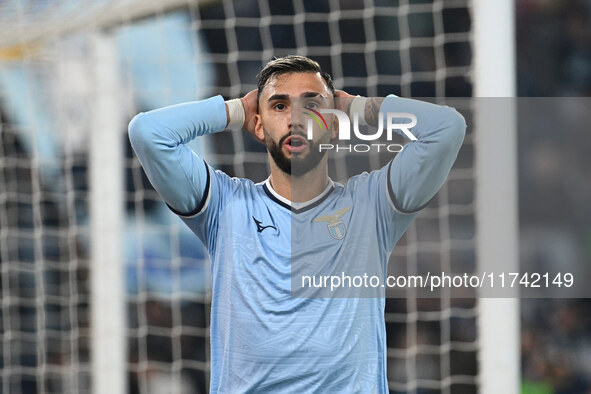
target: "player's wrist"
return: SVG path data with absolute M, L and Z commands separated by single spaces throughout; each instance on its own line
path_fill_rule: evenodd
M 365 97 L 359 95 L 354 97 L 349 107 L 349 118 L 353 120 L 356 113 L 358 117 L 358 125 L 367 125 L 365 117 L 365 110 L 368 99 Z
M 244 124 L 245 120 L 245 111 L 241 99 L 233 99 L 225 102 L 227 111 L 227 128 L 242 128 Z

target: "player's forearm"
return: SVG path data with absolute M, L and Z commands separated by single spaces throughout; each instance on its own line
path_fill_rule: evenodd
M 392 95 L 385 98 L 376 97 L 368 98 L 362 98 L 364 110 L 362 116 L 363 122 L 374 127 L 378 127 L 379 119 L 381 115 L 385 126 L 387 121 L 386 114 L 397 112 L 409 113 L 417 117 L 417 125 L 412 128 L 412 133 L 421 142 L 446 142 L 452 144 L 460 145 L 463 140 L 466 125 L 462 116 L 452 108 L 433 104 L 417 100 L 400 98 Z M 392 130 L 405 138 L 409 138 L 398 128 Z M 353 109 L 349 107 L 350 113 Z M 450 123 L 445 126 L 445 122 Z
M 380 113 L 384 115 L 388 113 L 408 113 L 414 115 L 417 119 L 417 124 L 410 129 L 412 133 L 417 139 L 419 143 L 425 142 L 434 143 L 440 145 L 445 149 L 455 147 L 459 148 L 464 138 L 466 125 L 463 116 L 454 109 L 446 106 L 437 105 L 423 101 L 392 96 L 389 96 L 384 99 L 375 98 L 370 98 L 366 105 L 365 115 L 368 125 L 372 120 L 376 123 Z M 404 133 L 399 129 L 395 128 L 394 131 L 405 138 Z
M 162 143 L 168 146 L 173 146 L 186 143 L 199 136 L 224 130 L 227 123 L 226 118 L 227 118 L 224 100 L 220 95 L 206 100 L 184 103 L 166 107 L 139 114 L 133 119 L 130 125 L 130 137 L 138 142 L 145 140 L 149 143 Z M 145 123 L 146 119 L 157 125 L 155 131 L 158 135 L 148 135 L 138 127 L 134 127 L 134 123 Z M 135 130 L 141 132 L 137 136 Z
M 390 175 L 391 188 L 396 200 L 395 202 L 402 211 L 413 211 L 419 209 L 431 199 L 443 184 L 456 158 L 464 138 L 466 126 L 464 118 L 452 108 L 432 104 L 420 101 L 393 97 L 387 97 L 380 107 L 380 112 L 403 112 L 413 114 L 417 119 L 417 125 L 410 130 L 417 140 L 408 143 L 402 152 L 397 155 L 392 164 Z
M 183 214 L 193 213 L 200 205 L 206 191 L 208 171 L 206 165 L 201 157 L 184 145 L 194 138 L 205 134 L 223 130 L 226 125 L 226 111 L 224 100 L 219 96 L 206 100 L 176 105 L 155 110 L 137 115 L 131 122 L 129 126 L 129 135 L 132 146 L 153 186 L 167 203 L 177 212 Z

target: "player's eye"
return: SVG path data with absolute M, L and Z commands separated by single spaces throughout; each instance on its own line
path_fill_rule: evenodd
M 280 111 L 284 110 L 286 107 L 287 106 L 283 103 L 278 103 L 274 105 L 273 108 Z
M 314 102 L 315 101 L 311 101 L 306 103 L 305 108 L 310 109 L 318 109 L 319 107 L 318 103 Z

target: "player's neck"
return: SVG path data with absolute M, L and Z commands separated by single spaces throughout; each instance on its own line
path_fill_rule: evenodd
M 298 203 L 310 201 L 322 193 L 326 188 L 330 181 L 328 175 L 326 163 L 322 162 L 316 168 L 301 176 L 295 177 L 285 173 L 273 164 L 271 170 L 270 180 L 271 186 L 276 193 L 290 201 Z

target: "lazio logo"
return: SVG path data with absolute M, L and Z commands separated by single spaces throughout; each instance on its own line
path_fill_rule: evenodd
M 336 211 L 333 215 L 325 215 L 315 218 L 312 222 L 328 222 L 328 229 L 330 234 L 334 239 L 339 240 L 343 239 L 346 234 L 346 228 L 344 222 L 340 220 L 342 216 L 352 208 L 351 206 Z

